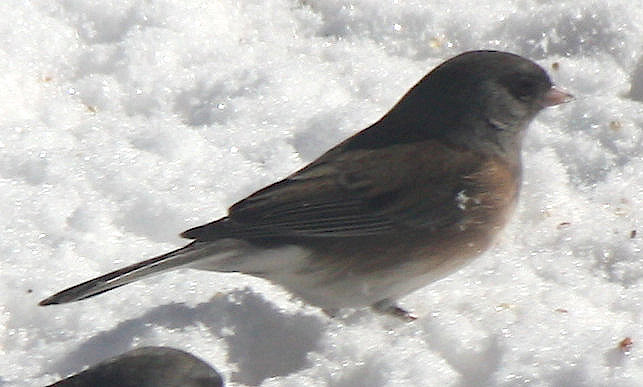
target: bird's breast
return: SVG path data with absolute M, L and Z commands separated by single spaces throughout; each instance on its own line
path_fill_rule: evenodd
M 417 235 L 416 248 L 411 252 L 412 261 L 418 260 L 426 262 L 425 271 L 433 270 L 438 266 L 445 266 L 447 272 L 452 271 L 449 267 L 455 269 L 486 250 L 490 246 L 509 219 L 515 207 L 520 189 L 520 167 L 506 163 L 499 159 L 490 159 L 485 161 L 473 172 L 462 176 L 461 183 L 454 191 L 451 204 L 453 210 L 458 214 L 453 218 L 455 221 L 441 228 L 429 230 L 423 235 Z

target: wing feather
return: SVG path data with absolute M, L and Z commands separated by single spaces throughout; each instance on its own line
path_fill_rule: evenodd
M 330 152 L 308 166 L 285 179 L 256 192 L 230 208 L 229 216 L 208 224 L 188 230 L 181 236 L 199 240 L 213 240 L 221 238 L 333 237 L 338 238 L 368 236 L 417 227 L 434 228 L 447 223 L 457 223 L 463 215 L 457 207 L 455 196 L 462 188 L 463 176 L 473 173 L 472 166 L 479 165 L 474 159 L 479 157 L 470 152 L 444 152 L 444 147 L 433 142 L 427 141 L 422 143 L 404 144 L 385 149 L 351 151 L 346 153 L 336 151 Z M 423 161 L 444 164 L 417 168 Z

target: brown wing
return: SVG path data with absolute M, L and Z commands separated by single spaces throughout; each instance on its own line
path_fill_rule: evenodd
M 228 217 L 184 232 L 181 236 L 199 240 L 213 240 L 226 237 L 243 238 L 288 237 L 294 236 L 315 237 L 355 237 L 388 233 L 392 231 L 402 232 L 406 229 L 428 228 L 432 229 L 460 222 L 464 216 L 456 201 L 457 193 L 466 188 L 467 176 L 475 173 L 482 163 L 480 157 L 471 152 L 449 149 L 432 141 L 426 141 L 370 150 L 356 150 L 343 153 L 338 149 L 334 149 L 306 167 L 285 179 L 256 192 L 231 207 Z

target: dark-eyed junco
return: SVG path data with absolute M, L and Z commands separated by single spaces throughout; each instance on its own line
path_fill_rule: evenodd
M 286 178 L 258 191 L 230 207 L 228 217 L 185 231 L 180 235 L 193 241 L 184 247 L 121 269 L 62 291 L 42 301 L 40 305 L 58 304 L 87 298 L 154 274 L 183 267 L 224 272 L 239 272 L 267 279 L 284 287 L 308 303 L 319 306 L 330 314 L 343 307 L 373 306 L 376 310 L 407 318 L 411 315 L 394 304 L 397 299 L 454 271 L 487 249 L 510 215 L 518 197 L 521 180 L 521 146 L 524 130 L 541 109 L 571 100 L 570 95 L 555 88 L 544 70 L 532 61 L 510 53 L 491 51 L 472 51 L 457 56 L 439 65 L 418 83 L 380 120 L 336 146 L 308 165 Z
M 189 353 L 169 347 L 141 347 L 112 358 L 103 361 L 79 373 L 52 384 L 47 387 L 108 387 L 112 386 L 125 387 L 223 387 L 223 380 L 216 370 L 202 360 Z

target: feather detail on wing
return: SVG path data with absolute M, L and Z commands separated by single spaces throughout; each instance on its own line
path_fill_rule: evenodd
M 222 238 L 316 237 L 331 237 L 335 238 L 369 236 L 395 231 L 402 232 L 406 228 L 434 228 L 450 223 L 457 223 L 462 215 L 454 199 L 457 193 L 463 189 L 461 177 L 472 173 L 479 164 L 478 156 L 471 152 L 444 151 L 444 146 L 428 141 L 420 143 L 404 144 L 384 149 L 351 151 L 346 153 L 330 152 L 308 166 L 285 179 L 256 192 L 230 208 L 229 216 L 208 224 L 185 231 L 183 237 L 199 240 L 214 240 Z M 442 164 L 421 168 L 423 161 Z

